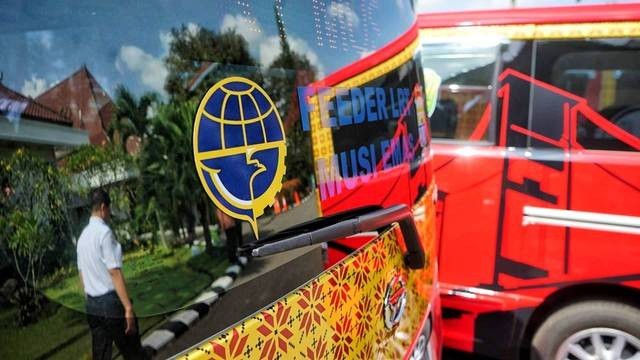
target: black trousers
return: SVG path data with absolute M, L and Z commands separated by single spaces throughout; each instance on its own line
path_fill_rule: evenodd
M 146 357 L 141 345 L 139 333 L 132 335 L 125 335 L 126 322 L 124 309 L 116 293 L 112 291 L 104 295 L 95 297 L 88 296 L 86 304 L 87 316 L 92 338 L 92 355 L 94 360 L 111 360 L 112 356 L 112 344 L 115 343 L 124 359 L 145 359 Z
M 228 260 L 232 263 L 237 262 L 237 248 L 241 245 L 242 241 L 242 229 L 240 224 L 237 221 L 234 226 L 225 229 L 227 252 Z

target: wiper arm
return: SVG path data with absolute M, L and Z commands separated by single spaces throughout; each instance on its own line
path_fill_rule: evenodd
M 316 244 L 332 241 L 360 233 L 381 229 L 395 222 L 399 223 L 408 252 L 404 256 L 406 265 L 412 269 L 419 269 L 424 267 L 425 261 L 425 255 L 420 240 L 420 236 L 418 232 L 411 211 L 407 205 L 396 205 L 391 207 L 372 211 L 343 220 L 321 228 L 309 231 L 264 244 L 255 244 L 251 251 L 252 256 L 257 257 L 265 256 Z

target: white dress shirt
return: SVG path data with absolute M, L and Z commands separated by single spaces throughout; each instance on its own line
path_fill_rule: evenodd
M 80 236 L 77 245 L 77 260 L 78 268 L 81 273 L 85 293 L 90 296 L 100 296 L 114 290 L 114 286 L 110 275 L 109 270 L 122 267 L 122 253 L 121 246 L 116 240 L 112 231 L 106 223 L 99 217 L 92 216 Z

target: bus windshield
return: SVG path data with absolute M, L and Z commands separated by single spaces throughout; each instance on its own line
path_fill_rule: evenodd
M 212 304 L 220 298 L 214 327 L 190 338 L 191 342 L 216 333 L 280 297 L 324 270 L 320 246 L 300 249 L 248 263 L 248 255 L 238 249 L 320 216 L 311 133 L 303 130 L 297 89 L 317 83 L 402 36 L 416 22 L 413 1 L 270 1 L 244 0 L 167 2 L 158 0 L 107 3 L 67 0 L 54 3 L 43 1 L 19 1 L 3 5 L 0 33 L 0 175 L 0 317 L 7 328 L 0 329 L 0 359 L 17 356 L 76 358 L 91 355 L 91 316 L 104 304 L 91 300 L 109 293 L 121 300 L 125 312 L 133 308 L 144 345 L 158 350 L 182 332 L 171 327 L 203 316 Z M 226 297 L 233 290 L 260 278 L 266 291 L 245 287 Z M 156 355 L 167 357 L 186 347 L 184 343 Z M 124 284 L 130 303 L 123 300 L 120 282 Z M 107 271 L 92 268 L 95 262 L 106 264 Z M 46 344 L 41 344 L 41 333 L 51 334 Z

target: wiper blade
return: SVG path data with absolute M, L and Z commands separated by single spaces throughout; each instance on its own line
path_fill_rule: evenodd
M 320 227 L 324 222 L 306 224 L 312 230 L 304 232 L 305 224 L 298 227 L 301 233 L 280 239 L 268 239 L 264 242 L 257 243 L 251 246 L 251 255 L 255 257 L 261 257 L 312 245 L 336 240 L 360 233 L 381 229 L 397 221 L 402 231 L 407 251 L 405 255 L 405 262 L 410 268 L 415 269 L 424 267 L 425 259 L 424 251 L 421 245 L 419 235 L 410 209 L 405 205 L 396 205 L 391 207 L 383 209 L 376 208 L 369 211 L 358 210 L 349 218 L 347 213 L 341 214 L 342 219 Z M 326 220 L 333 220 L 332 218 L 320 219 L 326 223 Z M 294 232 L 292 228 L 289 232 Z

